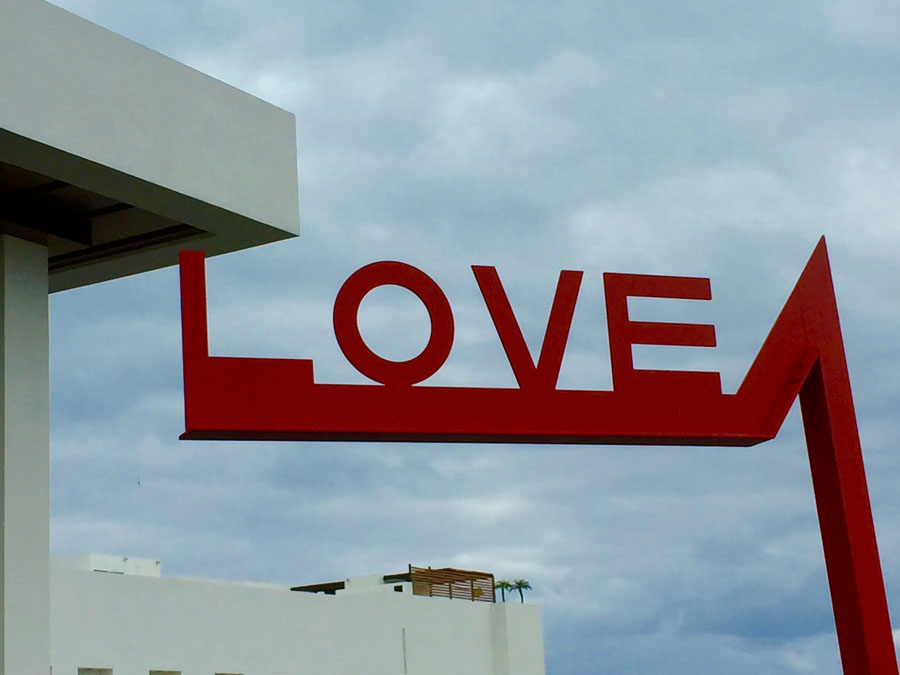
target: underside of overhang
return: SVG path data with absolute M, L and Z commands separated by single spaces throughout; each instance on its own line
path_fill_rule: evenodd
M 107 258 L 127 255 L 151 248 L 171 245 L 176 242 L 199 238 L 207 234 L 204 230 L 151 212 L 135 206 L 11 164 L 0 162 L 0 232 L 46 245 L 49 250 L 49 267 L 51 275 Z

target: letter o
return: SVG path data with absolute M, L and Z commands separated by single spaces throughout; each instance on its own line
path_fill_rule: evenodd
M 336 338 L 344 355 L 357 370 L 373 380 L 389 386 L 412 385 L 428 378 L 441 367 L 449 355 L 454 337 L 454 324 L 451 307 L 445 295 L 435 281 L 416 267 L 397 261 L 381 261 L 364 266 L 349 277 L 339 291 L 334 304 L 333 323 Z M 403 287 L 415 294 L 425 304 L 431 323 L 431 333 L 427 344 L 419 355 L 407 361 L 392 361 L 378 356 L 366 345 L 359 331 L 358 320 L 359 307 L 365 295 L 375 288 L 384 285 L 394 285 Z

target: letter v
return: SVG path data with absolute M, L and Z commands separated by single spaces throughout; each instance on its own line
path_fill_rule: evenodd
M 560 274 L 537 366 L 535 366 L 519 325 L 495 268 L 491 266 L 472 266 L 473 272 L 520 389 L 537 389 L 554 390 L 556 386 L 567 342 L 583 272 L 563 270 Z

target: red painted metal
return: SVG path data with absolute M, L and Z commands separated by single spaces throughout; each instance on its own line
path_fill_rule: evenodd
M 774 437 L 799 394 L 843 668 L 848 675 L 898 675 L 897 667 L 842 338 L 825 243 L 821 239 L 736 394 L 722 394 L 719 373 L 634 369 L 631 350 L 633 344 L 715 346 L 714 326 L 629 321 L 627 297 L 710 299 L 708 279 L 619 274 L 604 274 L 614 390 L 610 391 L 559 390 L 556 384 L 580 284 L 581 272 L 562 271 L 537 366 L 530 354 L 496 271 L 489 267 L 472 267 L 519 386 L 515 389 L 412 386 L 440 368 L 452 345 L 453 323 L 449 304 L 437 285 L 422 272 L 402 263 L 376 263 L 360 270 L 345 283 L 335 304 L 334 321 L 338 341 L 351 363 L 382 385 L 316 384 L 311 360 L 213 357 L 208 354 L 204 254 L 184 251 L 181 256 L 186 439 L 310 440 L 620 444 L 750 446 Z M 355 313 L 368 290 L 383 284 L 402 285 L 417 294 L 429 310 L 433 332 L 423 354 L 407 362 L 389 362 L 372 353 L 360 338 Z
M 473 266 L 472 269 L 513 371 L 520 389 L 530 390 L 535 389 L 555 391 L 583 273 L 579 271 L 561 271 L 560 276 L 538 362 L 536 367 L 495 268 L 483 266 Z
M 340 347 L 347 359 L 362 373 L 371 379 L 386 385 L 412 385 L 428 378 L 441 367 L 449 355 L 453 343 L 454 325 L 450 304 L 437 284 L 423 272 L 408 264 L 391 261 L 383 261 L 367 265 L 356 272 L 344 283 L 335 300 L 333 318 L 335 334 Z M 377 355 L 365 344 L 358 327 L 358 309 L 365 295 L 375 288 L 384 285 L 397 285 L 412 291 L 426 305 L 433 330 L 428 343 L 422 352 L 414 358 L 403 362 L 390 361 Z

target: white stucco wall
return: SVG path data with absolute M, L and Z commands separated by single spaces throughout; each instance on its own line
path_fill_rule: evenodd
M 495 604 L 413 596 L 405 587 L 403 593 L 374 591 L 331 596 L 298 592 L 278 588 L 172 578 L 158 578 L 68 569 L 55 565 L 51 574 L 51 657 L 54 675 L 77 675 L 79 668 L 111 668 L 113 675 L 147 675 L 151 670 L 180 671 L 182 675 L 212 675 L 222 673 L 249 675 L 541 675 L 545 672 L 539 608 L 515 603 Z

